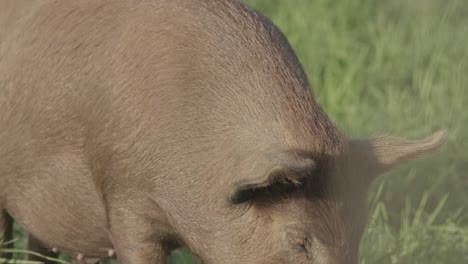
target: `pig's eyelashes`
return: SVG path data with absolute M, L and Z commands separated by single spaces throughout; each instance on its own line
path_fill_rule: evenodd
M 303 188 L 306 184 L 307 178 L 297 179 L 292 179 L 284 178 L 273 182 L 266 186 L 245 185 L 240 187 L 231 195 L 230 200 L 231 203 L 236 204 L 254 200 L 258 198 L 272 198 L 279 197 L 285 194 L 291 193 L 295 191 Z
M 282 196 L 284 194 L 290 193 L 302 188 L 306 185 L 306 181 L 312 177 L 316 170 L 316 164 L 314 160 L 306 158 L 308 159 L 302 159 L 282 162 L 283 164 L 273 166 L 267 170 L 265 172 L 261 177 L 256 178 L 246 179 L 238 183 L 229 197 L 230 203 L 237 204 L 253 200 L 257 198 L 274 198 Z

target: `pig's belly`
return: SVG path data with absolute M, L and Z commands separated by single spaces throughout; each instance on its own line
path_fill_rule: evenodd
M 68 162 L 67 167 L 59 166 L 62 170 L 53 171 L 57 166 L 35 170 L 34 174 L 26 177 L 16 178 L 15 183 L 10 186 L 7 196 L 7 210 L 15 220 L 27 231 L 50 248 L 56 248 L 61 252 L 73 255 L 79 253 L 89 256 L 106 256 L 108 249 L 112 248 L 106 225 L 105 209 L 94 187 L 89 173 L 77 164 L 71 167 Z

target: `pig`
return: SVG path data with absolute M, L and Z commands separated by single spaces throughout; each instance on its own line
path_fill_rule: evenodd
M 367 219 L 365 200 L 369 186 L 376 177 L 405 162 L 422 157 L 438 148 L 445 140 L 447 132 L 442 130 L 420 140 L 386 136 L 363 138 L 346 137 L 329 118 L 314 98 L 309 81 L 298 59 L 283 33 L 265 16 L 236 0 L 87 0 L 63 1 L 2 0 L 0 5 L 0 240 L 6 241 L 11 235 L 12 218 L 45 248 L 76 257 L 76 262 L 104 258 L 115 250 L 119 264 L 163 263 L 173 247 L 186 246 L 205 264 L 280 264 L 350 264 L 358 262 L 358 247 Z

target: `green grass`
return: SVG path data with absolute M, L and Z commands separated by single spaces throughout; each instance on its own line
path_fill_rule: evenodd
M 380 133 L 401 135 L 409 137 L 424 136 L 439 128 L 448 128 L 450 133 L 448 142 L 439 152 L 428 159 L 405 166 L 377 180 L 369 194 L 369 205 L 371 209 L 371 221 L 361 243 L 361 264 L 376 263 L 468 263 L 468 215 L 465 210 L 468 199 L 468 110 L 468 14 L 468 1 L 464 0 L 290 0 L 248 0 L 247 2 L 267 15 L 284 31 L 297 53 L 311 81 L 317 99 L 337 125 L 349 135 L 358 136 Z M 191 263 L 188 255 L 182 251 L 178 251 L 171 257 L 170 264 Z

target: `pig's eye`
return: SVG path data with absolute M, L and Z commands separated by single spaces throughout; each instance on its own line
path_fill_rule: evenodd
M 275 182 L 268 186 L 264 188 L 257 189 L 257 193 L 258 191 L 261 196 L 262 193 L 266 195 L 277 196 L 288 193 L 290 193 L 296 190 L 300 189 L 304 186 L 306 182 L 306 178 L 302 178 L 304 179 L 297 180 L 285 179 L 281 181 Z
M 259 198 L 273 198 L 302 189 L 306 184 L 307 180 L 311 179 L 313 173 L 315 173 L 316 165 L 314 160 L 308 158 L 306 159 L 301 159 L 290 166 L 280 165 L 273 166 L 271 169 L 267 170 L 265 174 L 258 178 L 246 179 L 236 184 L 229 197 L 230 203 L 237 204 L 247 202 Z
M 303 189 L 306 184 L 307 178 L 306 177 L 298 179 L 293 179 L 287 178 L 279 179 L 270 183 L 269 185 L 265 186 L 252 186 L 243 189 L 239 189 L 235 194 L 235 196 L 231 197 L 231 202 L 236 203 L 240 203 L 253 200 L 260 198 L 272 198 L 279 197 L 286 194 L 294 192 L 298 190 Z

